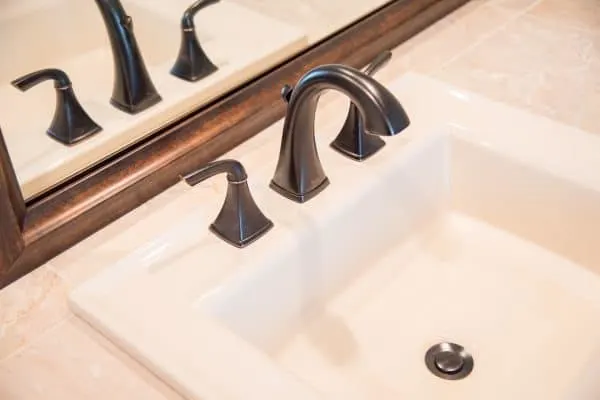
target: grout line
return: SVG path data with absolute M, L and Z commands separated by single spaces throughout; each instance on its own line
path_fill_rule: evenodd
M 586 28 L 571 22 L 566 22 L 558 18 L 555 19 L 533 14 L 530 14 L 526 16 L 533 20 L 547 24 L 553 24 L 563 29 L 567 29 L 589 34 L 596 35 L 600 34 L 600 30 L 591 28 Z M 538 2 L 541 1 L 543 0 L 538 0 Z
M 55 276 L 61 289 L 64 289 L 64 296 L 61 296 L 60 302 L 64 304 L 66 312 L 63 315 L 40 332 L 31 339 L 17 346 L 2 357 L 0 357 L 0 364 L 6 360 L 30 347 L 33 344 L 37 342 L 48 333 L 56 328 L 67 320 L 73 315 L 69 308 L 67 300 L 68 294 L 68 283 L 55 269 L 46 264 L 41 267 L 36 271 L 40 271 L 45 267 L 49 273 Z M 38 308 L 34 313 L 40 314 L 44 311 Z M 27 326 L 26 331 L 28 332 L 31 330 Z M 51 307 L 56 310 L 57 306 L 56 305 Z M 3 288 L 0 293 L 7 288 Z M 59 308 L 62 305 L 58 305 Z
M 110 357 L 127 369 L 133 375 L 138 377 L 144 384 L 144 385 L 153 389 L 159 393 L 166 399 L 170 399 L 185 400 L 185 397 L 181 394 L 168 382 L 162 377 L 157 374 L 148 366 L 144 363 L 142 359 L 137 358 L 123 347 L 117 341 L 110 337 L 93 325 L 88 321 L 73 313 L 71 320 L 74 327 L 81 334 L 91 341 Z
M 68 297 L 73 288 L 72 282 L 65 276 L 63 274 L 58 268 L 54 266 L 51 260 L 46 261 L 46 263 L 41 266 L 46 268 L 56 275 L 61 282 L 65 289 L 65 297 L 64 301 L 68 303 Z M 69 309 L 67 303 L 67 309 Z
M 35 337 L 35 338 L 16 348 L 5 356 L 0 359 L 0 365 L 1 365 L 7 362 L 12 358 L 24 352 L 35 345 L 58 329 L 62 326 L 68 322 L 73 315 L 69 310 L 67 314 L 62 318 L 46 329 L 41 333 Z

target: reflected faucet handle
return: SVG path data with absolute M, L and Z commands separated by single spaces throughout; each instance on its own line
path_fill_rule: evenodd
M 219 0 L 198 0 L 186 9 L 181 20 L 181 42 L 178 56 L 171 70 L 171 74 L 184 80 L 195 82 L 213 73 L 218 69 L 208 57 L 202 48 L 198 40 L 193 19 L 197 12 L 208 6 L 219 2 Z
M 282 87 L 281 92 L 281 96 L 283 100 L 287 103 L 289 103 L 290 100 L 292 95 L 293 89 L 290 85 L 286 84 Z
M 380 137 L 370 134 L 365 131 L 363 122 L 355 104 L 351 103 L 349 109 L 347 117 L 343 126 L 338 135 L 330 145 L 333 149 L 350 158 L 357 161 L 362 161 L 367 159 L 381 149 L 386 144 Z M 370 76 L 382 68 L 391 60 L 392 54 L 390 51 L 384 51 L 378 55 L 366 66 L 361 71 Z
M 48 135 L 66 145 L 70 145 L 80 141 L 102 130 L 102 129 L 85 111 L 77 99 L 73 90 L 71 81 L 64 71 L 57 69 L 42 69 L 23 76 L 11 82 L 11 84 L 23 92 L 42 82 L 48 80 L 53 80 L 56 93 L 56 106 L 53 119 L 50 126 L 47 130 Z
M 191 187 L 219 173 L 227 173 L 228 186 L 225 200 L 222 208 L 216 219 L 210 226 L 210 230 L 219 237 L 235 247 L 241 248 L 246 246 L 259 238 L 273 227 L 273 223 L 263 214 L 254 201 L 247 183 L 247 174 L 242 164 L 235 160 L 223 160 L 210 163 L 183 178 Z
M 195 27 L 193 19 L 197 12 L 204 8 L 208 6 L 219 2 L 221 0 L 198 0 L 195 2 L 186 9 L 182 17 L 181 24 L 181 28 L 185 30 L 186 29 L 192 30 L 196 28 Z

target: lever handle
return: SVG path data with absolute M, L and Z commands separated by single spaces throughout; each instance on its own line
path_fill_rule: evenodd
M 221 210 L 215 221 L 210 225 L 210 230 L 219 237 L 228 243 L 239 248 L 246 246 L 260 237 L 273 227 L 273 223 L 265 217 L 252 198 L 247 182 L 247 174 L 242 164 L 235 160 L 220 160 L 208 164 L 183 178 L 189 185 L 193 186 L 211 177 L 221 173 L 227 173 L 228 187 L 225 201 Z
M 14 80 L 10 83 L 21 91 L 25 91 L 36 85 L 47 80 L 53 80 L 55 88 L 59 89 L 62 88 L 70 87 L 72 83 L 66 73 L 59 69 L 50 68 L 48 69 L 44 69 L 32 72 Z
M 186 9 L 182 17 L 181 24 L 182 29 L 187 30 L 193 30 L 195 27 L 193 19 L 197 12 L 204 8 L 208 6 L 219 2 L 221 0 L 198 0 Z
M 77 99 L 73 90 L 71 81 L 65 72 L 59 69 L 52 68 L 39 70 L 23 76 L 13 81 L 11 84 L 23 92 L 42 82 L 48 80 L 53 80 L 56 94 L 56 102 L 54 116 L 50 126 L 47 130 L 48 135 L 62 143 L 67 145 L 71 145 L 84 139 L 102 130 L 102 129 L 85 111 Z
M 357 161 L 362 161 L 370 157 L 382 148 L 386 144 L 382 139 L 374 135 L 368 134 L 365 130 L 359 113 L 356 105 L 351 103 L 345 123 L 334 141 L 330 144 L 333 149 L 350 158 Z M 361 71 L 367 75 L 372 75 L 385 66 L 391 59 L 392 55 L 391 51 L 384 51 L 376 56 L 370 63 L 363 67 Z
M 209 5 L 217 3 L 220 0 L 198 0 L 185 10 L 181 22 L 181 42 L 178 56 L 171 70 L 171 74 L 186 81 L 195 82 L 217 71 L 218 67 L 211 61 L 202 48 L 196 35 L 193 18 L 198 11 Z
M 241 183 L 247 180 L 247 175 L 243 166 L 238 160 L 220 160 L 208 164 L 194 172 L 183 177 L 190 186 L 194 186 L 203 181 L 215 175 L 222 173 L 227 173 L 227 178 L 230 183 Z
M 374 74 L 386 65 L 391 59 L 392 55 L 392 51 L 384 51 L 376 56 L 371 62 L 362 69 L 362 72 L 370 76 Z
M 280 93 L 283 100 L 287 103 L 289 103 L 290 100 L 292 95 L 293 89 L 294 88 L 287 84 L 285 84 L 282 88 Z

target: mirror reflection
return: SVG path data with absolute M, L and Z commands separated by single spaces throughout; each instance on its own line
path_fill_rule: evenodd
M 5 138 L 25 199 L 42 193 L 76 173 L 94 165 L 123 148 L 130 145 L 288 58 L 385 4 L 387 0 L 200 0 L 2 0 L 0 4 L 0 50 L 4 60 L 0 65 L 0 127 Z

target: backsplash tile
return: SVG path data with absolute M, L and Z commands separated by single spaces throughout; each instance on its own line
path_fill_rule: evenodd
M 582 29 L 595 30 L 600 30 L 600 2 L 596 0 L 541 0 L 531 11 L 531 15 L 543 18 L 558 24 L 565 25 Z
M 592 95 L 597 89 L 597 85 L 593 85 L 600 75 L 600 34 L 555 24 L 549 21 L 533 17 L 527 14 L 509 23 L 496 33 L 434 73 L 436 77 L 451 83 L 483 94 L 494 99 L 524 108 L 568 124 L 577 125 L 582 111 L 581 101 L 587 96 Z
M 411 70 L 423 73 L 430 73 L 449 62 L 518 16 L 518 12 L 514 10 L 488 6 L 488 2 L 472 1 L 445 18 L 439 21 L 411 39 L 394 49 L 394 58 L 390 65 L 378 74 L 378 78 L 383 80 L 396 78 L 401 74 Z

